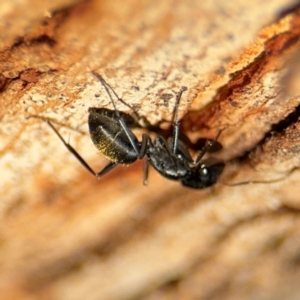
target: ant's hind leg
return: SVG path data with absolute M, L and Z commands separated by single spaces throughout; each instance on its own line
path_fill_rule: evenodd
M 110 84 L 106 82 L 104 78 L 99 74 L 94 71 L 90 72 L 97 78 L 98 78 L 102 85 L 105 89 L 114 107 L 115 111 L 117 111 L 115 103 L 110 92 L 110 90 L 119 102 L 120 102 L 132 110 L 133 114 L 133 117 L 137 122 L 140 118 L 138 114 L 134 109 L 132 106 L 127 103 L 121 98 L 118 95 L 115 91 L 111 86 Z
M 50 121 L 47 121 L 48 124 L 59 138 L 63 143 L 65 146 L 77 159 L 89 172 L 95 176 L 96 176 L 96 174 L 88 164 L 76 150 L 67 142 L 64 139 L 54 126 L 52 124 Z
M 118 165 L 116 164 L 118 163 L 112 162 L 110 163 L 106 166 L 99 172 L 94 175 L 98 178 L 99 178 L 106 174 Z
M 95 173 L 89 165 L 82 157 L 70 144 L 66 142 L 59 132 L 57 130 L 52 124 L 50 121 L 47 121 L 48 124 L 53 130 L 66 147 L 77 159 L 91 174 L 98 178 L 102 177 L 104 175 L 113 169 L 117 164 L 118 163 L 112 162 L 110 163 L 99 172 L 97 173 Z

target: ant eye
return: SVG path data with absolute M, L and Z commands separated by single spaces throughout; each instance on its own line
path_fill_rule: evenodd
M 202 172 L 200 172 L 204 175 L 207 175 L 208 174 L 208 170 L 205 166 L 204 164 L 203 167 L 201 169 Z

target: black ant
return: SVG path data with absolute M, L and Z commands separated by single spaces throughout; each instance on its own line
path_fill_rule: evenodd
M 96 148 L 111 162 L 99 172 L 97 174 L 74 148 L 68 143 L 63 138 L 53 125 L 48 120 L 48 123 L 67 148 L 89 172 L 98 178 L 106 174 L 119 164 L 128 165 L 146 156 L 146 160 L 144 172 L 144 184 L 147 184 L 149 164 L 163 176 L 169 179 L 180 181 L 184 186 L 197 189 L 202 189 L 210 186 L 216 183 L 223 170 L 225 164 L 221 161 L 213 160 L 201 160 L 206 153 L 219 151 L 223 147 L 215 140 L 208 140 L 194 161 L 192 158 L 185 144 L 179 137 L 179 131 L 178 108 L 182 94 L 188 89 L 183 86 L 176 95 L 176 101 L 173 113 L 173 133 L 171 137 L 165 140 L 160 134 L 152 141 L 149 135 L 143 133 L 141 143 L 130 129 L 137 123 L 138 116 L 133 108 L 120 98 L 109 84 L 99 74 L 92 72 L 93 75 L 97 77 L 105 89 L 110 99 L 114 109 L 98 108 L 90 107 L 88 121 L 90 136 Z M 116 97 L 117 100 L 126 105 L 134 112 L 133 116 L 118 111 L 114 100 L 112 94 Z

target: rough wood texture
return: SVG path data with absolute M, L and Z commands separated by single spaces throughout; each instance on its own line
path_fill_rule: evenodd
M 0 5 L 0 47 L 1 135 L 0 276 L 1 299 L 192 299 L 299 299 L 300 213 L 299 185 L 300 177 L 299 89 L 300 69 L 299 49 L 300 17 L 296 2 L 287 0 L 253 1 L 152 1 L 148 0 L 102 1 L 25 0 L 21 1 L 1 0 Z M 124 99 L 153 124 L 163 120 L 170 120 L 176 93 L 182 85 L 188 87 L 180 108 L 182 130 L 194 141 L 201 137 L 213 138 L 221 131 L 219 139 L 224 148 L 216 157 L 226 160 L 226 168 L 215 188 L 197 191 L 183 188 L 176 182 L 167 181 L 152 170 L 147 188 L 142 185 L 142 160 L 128 167 L 119 167 L 100 180 L 93 178 L 64 147 L 44 121 L 28 117 L 36 115 L 52 120 L 60 131 L 97 171 L 107 163 L 96 151 L 87 134 L 87 107 L 110 107 L 109 100 L 100 84 L 91 74 L 91 70 L 99 71 Z M 129 111 L 124 105 L 119 105 L 120 110 Z M 225 184 L 244 183 L 237 187 Z

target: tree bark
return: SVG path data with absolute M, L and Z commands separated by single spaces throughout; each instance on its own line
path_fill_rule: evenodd
M 299 105 L 300 52 L 299 47 L 300 22 L 299 9 L 297 1 L 218 1 L 166 0 L 161 2 L 128 0 L 122 2 L 58 0 L 47 1 L 27 0 L 18 3 L 6 0 L 0 2 L 0 12 L 1 170 L 0 290 L 2 299 L 295 299 L 300 297 L 299 279 L 300 228 L 299 171 L 300 162 Z M 170 123 L 177 93 L 183 85 L 189 87 L 180 104 L 181 131 L 194 143 L 200 138 L 218 139 L 224 148 L 211 156 L 225 161 L 225 169 L 214 187 L 201 190 L 187 189 L 177 182 L 167 180 L 151 169 L 148 187 L 143 185 L 143 160 L 126 167 L 119 166 L 99 180 L 88 173 L 64 146 L 45 121 L 50 120 L 59 131 L 98 173 L 108 162 L 96 149 L 89 138 L 87 120 L 89 106 L 113 108 L 101 83 L 92 75 L 92 71 L 101 74 L 121 98 L 152 124 L 166 128 Z M 130 113 L 128 106 L 118 103 L 119 111 Z M 196 149 L 189 149 L 194 156 Z

